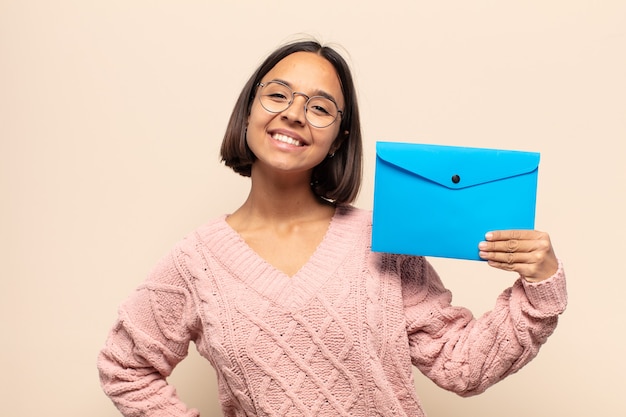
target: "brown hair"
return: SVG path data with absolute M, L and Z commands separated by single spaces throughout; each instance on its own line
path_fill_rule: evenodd
M 244 176 L 251 176 L 251 167 L 256 158 L 247 145 L 246 136 L 247 119 L 254 99 L 255 88 L 265 75 L 282 59 L 296 52 L 309 52 L 316 53 L 330 62 L 335 69 L 339 78 L 345 103 L 338 136 L 335 141 L 341 145 L 334 151 L 334 156 L 325 158 L 313 171 L 311 185 L 314 192 L 321 197 L 339 204 L 347 204 L 353 202 L 357 196 L 360 188 L 362 176 L 362 142 L 359 113 L 355 87 L 349 67 L 343 57 L 333 49 L 313 40 L 292 42 L 282 46 L 269 55 L 253 74 L 244 86 L 233 109 L 222 143 L 220 153 L 222 161 L 236 172 Z

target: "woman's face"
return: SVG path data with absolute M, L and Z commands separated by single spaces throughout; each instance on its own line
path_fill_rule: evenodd
M 314 53 L 306 52 L 296 52 L 284 58 L 260 80 L 264 84 L 273 81 L 279 81 L 289 86 L 296 94 L 291 105 L 281 112 L 273 113 L 265 109 L 260 102 L 261 89 L 257 86 L 257 92 L 248 118 L 247 141 L 249 147 L 257 158 L 253 165 L 287 173 L 311 173 L 313 168 L 323 161 L 328 155 L 336 150 L 334 142 L 338 135 L 341 122 L 339 115 L 336 121 L 327 127 L 319 128 L 311 125 L 305 115 L 305 105 L 307 98 L 321 95 L 331 97 L 336 103 L 339 110 L 344 110 L 344 100 L 339 79 L 333 66 L 324 58 Z

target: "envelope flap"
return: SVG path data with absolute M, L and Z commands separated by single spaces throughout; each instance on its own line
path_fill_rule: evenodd
M 390 142 L 377 142 L 376 147 L 377 157 L 388 163 L 451 189 L 458 189 L 465 188 L 488 182 L 495 181 L 531 172 L 538 168 L 540 153 L 518 151 L 422 144 Z

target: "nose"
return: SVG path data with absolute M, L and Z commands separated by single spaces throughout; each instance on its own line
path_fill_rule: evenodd
M 306 124 L 306 114 L 305 107 L 309 97 L 304 94 L 295 92 L 293 98 L 293 100 L 289 107 L 282 112 L 282 118 L 304 125 Z

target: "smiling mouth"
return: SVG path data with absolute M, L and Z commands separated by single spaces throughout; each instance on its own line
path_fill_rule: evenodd
M 275 133 L 270 136 L 277 141 L 299 147 L 303 146 L 305 145 L 301 142 L 291 137 L 279 133 Z

